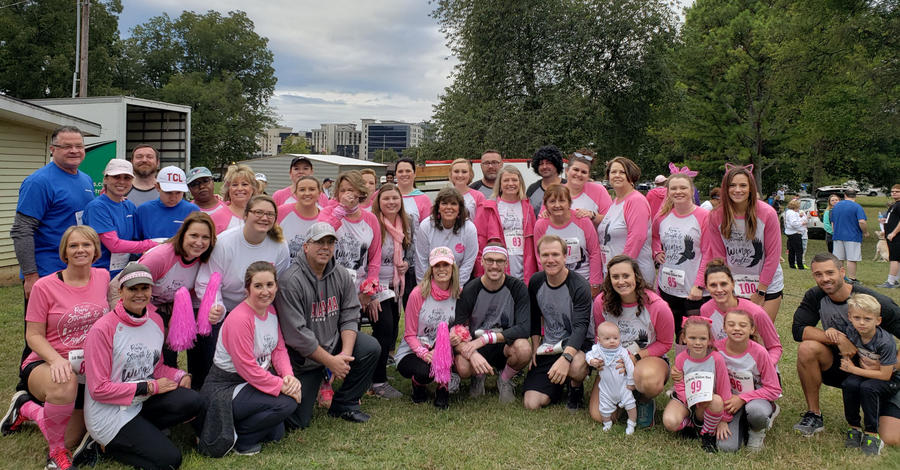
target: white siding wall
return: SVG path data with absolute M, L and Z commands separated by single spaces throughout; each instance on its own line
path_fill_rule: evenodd
M 14 218 L 20 185 L 25 178 L 39 168 L 45 165 L 49 160 L 49 144 L 51 132 L 23 126 L 7 121 L 0 120 L 0 187 L 0 268 L 16 266 L 17 263 L 9 233 Z

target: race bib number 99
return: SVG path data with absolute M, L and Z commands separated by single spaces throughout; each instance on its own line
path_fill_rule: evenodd
M 698 403 L 707 402 L 712 400 L 714 384 L 714 374 L 710 372 L 702 371 L 688 373 L 684 375 L 685 393 L 689 408 Z

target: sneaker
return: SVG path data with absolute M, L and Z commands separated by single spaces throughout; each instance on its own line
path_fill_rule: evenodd
M 413 381 L 412 388 L 412 394 L 411 396 L 413 403 L 423 403 L 428 400 L 429 394 L 428 387 L 424 385 L 420 385 L 414 382 Z
M 26 391 L 17 391 L 12 397 L 8 411 L 0 422 L 0 433 L 5 436 L 16 432 L 20 430 L 22 425 L 29 420 L 23 416 L 21 416 L 19 412 L 22 406 L 34 398 Z
M 403 393 L 397 390 L 388 383 L 386 381 L 385 383 L 373 384 L 372 389 L 373 395 L 381 398 L 388 399 L 394 399 L 398 398 L 403 397 Z
M 625 434 L 628 435 L 633 435 L 633 434 L 635 430 L 636 422 L 634 421 L 628 420 L 626 425 L 626 429 Z
M 91 437 L 90 433 L 86 432 L 80 443 L 72 453 L 72 461 L 74 465 L 92 467 L 96 465 L 99 459 L 98 446 L 95 440 Z
M 497 381 L 497 385 L 499 393 L 499 401 L 504 404 L 511 403 L 516 401 L 515 386 L 512 379 L 508 380 L 504 380 L 502 377 L 498 376 Z
M 819 414 L 814 413 L 810 411 L 807 411 L 798 423 L 794 425 L 793 429 L 802 434 L 803 436 L 808 437 L 812 436 L 816 433 L 820 432 L 824 430 L 824 422 L 823 417 Z
M 239 455 L 248 456 L 255 455 L 260 453 L 262 449 L 261 443 L 257 443 L 247 448 L 242 449 L 235 446 L 233 450 L 235 454 Z
M 700 438 L 701 440 L 701 448 L 705 451 L 709 453 L 717 453 L 717 441 L 716 437 L 714 433 L 710 433 L 708 434 L 701 434 Z
M 460 385 L 461 380 L 458 374 L 451 372 L 450 381 L 447 386 L 449 393 L 454 394 L 458 393 Z
M 568 401 L 566 407 L 569 412 L 574 412 L 584 407 L 583 405 L 584 393 L 584 387 L 582 386 L 575 387 L 571 385 L 569 385 Z
M 449 403 L 450 393 L 449 389 L 441 386 L 439 386 L 436 391 L 435 396 L 433 403 L 435 407 L 440 409 L 445 410 L 449 408 Z
M 884 447 L 884 443 L 877 434 L 870 434 L 866 433 L 862 439 L 860 448 L 865 455 L 874 456 L 880 455 L 881 451 Z
M 386 366 L 389 367 L 396 367 L 396 361 L 393 355 L 388 355 L 387 360 Z
M 680 437 L 685 439 L 692 440 L 699 438 L 699 431 L 696 427 L 692 425 L 688 425 L 683 428 L 678 432 Z
M 69 451 L 64 447 L 60 447 L 49 454 L 45 470 L 77 470 L 77 467 L 72 463 Z
M 772 413 L 768 419 L 767 422 L 766 430 L 768 430 L 772 428 L 774 424 L 774 420 L 779 416 L 781 411 L 780 406 L 776 403 L 775 403 L 773 412 Z
M 846 432 L 845 444 L 845 448 L 861 448 L 862 443 L 864 434 L 860 429 L 850 428 Z
M 480 374 L 471 377 L 470 382 L 469 392 L 469 396 L 473 398 L 479 397 L 485 394 L 485 376 Z M 498 388 L 499 386 L 499 379 L 498 377 Z
M 875 286 L 881 288 L 896 288 L 900 287 L 900 281 L 896 281 L 892 283 L 888 281 L 885 282 L 881 284 Z
M 323 408 L 330 409 L 332 401 L 334 396 L 334 392 L 330 382 L 323 382 L 319 390 L 317 401 L 319 406 Z
M 656 410 L 655 401 L 651 399 L 651 400 L 644 402 L 637 402 L 637 424 L 639 428 L 649 428 L 653 426 L 655 421 L 655 412 Z
M 765 430 L 759 431 L 753 431 L 752 429 L 748 431 L 748 437 L 747 441 L 746 446 L 750 451 L 755 452 L 762 450 L 766 432 Z

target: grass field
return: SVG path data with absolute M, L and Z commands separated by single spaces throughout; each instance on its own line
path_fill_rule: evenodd
M 253 457 L 231 456 L 217 460 L 202 458 L 191 449 L 192 436 L 185 427 L 176 429 L 174 439 L 186 453 L 183 468 L 280 469 L 297 467 L 320 468 L 610 468 L 736 468 L 747 469 L 900 468 L 900 449 L 887 449 L 880 458 L 865 458 L 859 451 L 843 449 L 844 423 L 840 390 L 824 387 L 821 396 L 827 431 L 809 439 L 797 435 L 791 428 L 806 408 L 795 371 L 796 345 L 790 334 L 791 317 L 805 290 L 815 285 L 808 271 L 785 269 L 786 282 L 785 295 L 776 325 L 785 349 L 780 366 L 784 381 L 784 396 L 779 402 L 783 412 L 767 436 L 763 452 L 709 455 L 700 450 L 698 441 L 686 441 L 665 432 L 660 424 L 626 438 L 623 427 L 617 424 L 609 434 L 602 433 L 585 411 L 570 415 L 562 404 L 534 412 L 526 412 L 520 402 L 510 405 L 499 405 L 493 379 L 488 379 L 488 394 L 478 399 L 469 399 L 465 382 L 459 395 L 453 397 L 449 411 L 439 411 L 429 404 L 413 405 L 408 397 L 395 401 L 364 397 L 363 409 L 372 414 L 372 420 L 364 425 L 352 424 L 330 418 L 319 408 L 310 428 L 287 435 L 282 442 L 265 446 L 262 453 Z M 21 288 L 0 288 L 0 400 L 5 408 L 17 379 L 16 364 L 21 353 L 22 319 Z M 41 468 L 45 461 L 46 443 L 34 427 L 0 441 L 0 468 L 19 469 Z M 888 264 L 870 262 L 875 242 L 871 237 L 865 241 L 858 277 L 867 287 L 884 282 Z M 870 216 L 870 228 L 877 223 L 874 218 L 886 198 L 860 198 Z M 411 386 L 392 368 L 388 371 L 395 387 L 408 394 Z M 824 248 L 824 241 L 810 239 L 807 259 Z M 900 303 L 900 290 L 879 289 Z M 97 469 L 117 469 L 123 467 L 104 460 Z M 665 397 L 657 397 L 658 410 L 665 406 Z

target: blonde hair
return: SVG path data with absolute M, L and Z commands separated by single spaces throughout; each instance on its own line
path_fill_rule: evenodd
M 101 257 L 101 249 L 100 240 L 98 234 L 91 226 L 85 225 L 75 225 L 69 227 L 62 236 L 59 247 L 59 254 L 60 258 L 64 263 L 68 264 L 68 260 L 66 254 L 66 249 L 69 239 L 72 234 L 77 232 L 92 242 L 95 251 L 92 262 L 96 262 Z
M 852 295 L 847 302 L 848 309 L 858 310 L 881 317 L 881 305 L 876 298 L 867 294 L 857 293 Z
M 256 181 L 255 172 L 248 166 L 243 164 L 229 165 L 223 180 L 222 191 L 222 197 L 225 202 L 230 202 L 230 185 L 237 179 L 241 179 L 242 178 L 248 181 L 253 189 L 252 197 L 260 193 L 260 189 L 259 182 Z
M 358 171 L 363 175 L 370 175 L 374 177 L 375 177 L 377 183 L 378 180 L 376 172 L 372 169 L 370 168 L 366 168 Z
M 450 165 L 448 171 L 448 178 L 452 173 L 453 167 L 458 164 L 466 164 L 468 168 L 469 172 L 469 178 L 466 184 L 470 184 L 474 177 L 474 172 L 473 167 L 470 160 L 463 158 L 458 158 L 453 160 Z
M 519 185 L 517 197 L 517 200 L 522 200 L 526 198 L 525 191 L 525 186 L 523 177 L 520 171 L 515 167 L 511 165 L 504 165 L 498 174 L 496 182 L 494 186 L 492 196 L 496 200 L 500 200 L 502 191 L 501 185 L 502 178 L 505 173 L 513 174 L 517 176 L 519 181 Z
M 283 230 L 277 222 L 278 216 L 278 207 L 274 200 L 270 196 L 262 194 L 264 195 L 256 195 L 251 198 L 244 210 L 244 215 L 245 219 L 256 204 L 260 202 L 270 203 L 274 209 L 275 215 L 275 221 L 273 221 L 273 226 L 267 231 L 267 235 L 274 241 L 281 243 L 284 242 Z
M 336 189 L 333 190 L 332 197 L 333 200 L 339 200 L 340 187 L 343 181 L 350 183 L 354 190 L 362 194 L 360 202 L 365 201 L 369 195 L 369 191 L 360 171 L 356 170 L 352 170 L 339 174 L 334 186 Z
M 458 299 L 461 293 L 459 279 L 459 268 L 455 262 L 451 263 L 452 269 L 452 274 L 449 289 L 451 299 Z M 430 294 L 431 283 L 433 276 L 433 266 L 429 265 L 419 285 L 420 291 L 423 298 L 427 298 Z
M 693 194 L 695 189 L 692 178 L 684 174 L 673 174 L 668 177 L 666 183 L 667 192 L 665 200 L 662 206 L 657 214 L 662 215 L 668 214 L 674 208 L 674 203 L 671 198 L 671 195 L 668 191 L 669 186 L 674 179 L 683 179 L 689 183 L 691 194 Z M 651 217 L 656 216 L 656 214 L 651 214 Z
M 800 203 L 799 199 L 793 199 L 787 203 L 787 209 L 793 210 L 795 211 L 799 209 L 800 207 Z

